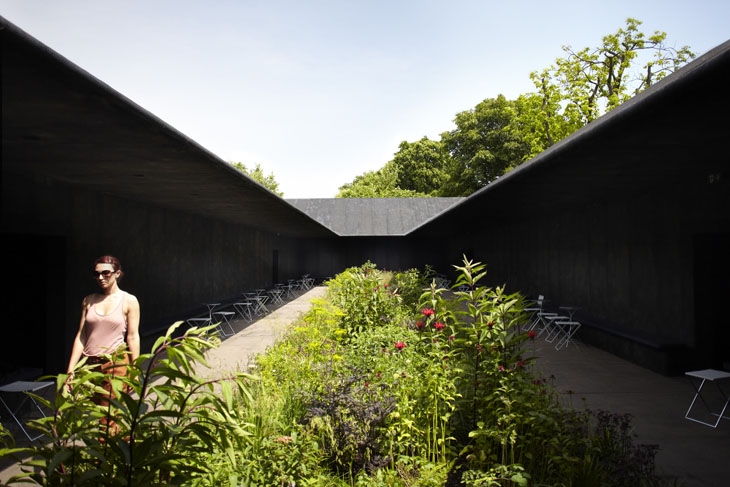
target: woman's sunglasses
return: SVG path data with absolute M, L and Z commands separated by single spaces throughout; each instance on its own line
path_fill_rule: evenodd
M 115 271 L 109 270 L 104 270 L 99 272 L 95 271 L 92 271 L 92 277 L 96 279 L 98 279 L 100 276 L 105 278 L 109 278 Z

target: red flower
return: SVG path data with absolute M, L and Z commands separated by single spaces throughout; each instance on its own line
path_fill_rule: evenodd
M 440 331 L 441 330 L 445 327 L 444 323 L 440 322 L 437 322 L 433 325 L 435 329 Z
M 426 308 L 422 310 L 422 314 L 427 317 L 435 315 L 434 314 L 434 310 L 430 308 Z
M 529 339 L 534 340 L 537 335 L 538 334 L 534 331 L 530 330 L 528 333 L 528 335 Z
M 387 289 L 388 288 L 388 284 L 387 283 L 383 285 L 385 289 L 386 288 Z
M 396 341 L 395 344 L 395 348 L 399 350 L 399 351 L 405 348 L 406 347 L 406 343 L 401 341 Z
M 420 330 L 421 328 L 422 330 L 425 325 L 426 324 L 422 321 L 418 321 L 416 323 L 416 327 Z

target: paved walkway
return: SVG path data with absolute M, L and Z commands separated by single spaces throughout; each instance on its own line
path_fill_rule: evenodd
M 595 348 L 580 343 L 558 351 L 541 339 L 530 343 L 531 352 L 538 358 L 536 366 L 544 375 L 553 377 L 552 381 L 565 404 L 580 408 L 604 409 L 617 413 L 630 413 L 633 417 L 633 425 L 637 436 L 636 443 L 657 444 L 660 448 L 656 458 L 657 472 L 663 476 L 680 479 L 677 487 L 721 487 L 730 484 L 730 421 L 723 420 L 716 429 L 683 419 L 694 391 L 686 377 L 666 377 L 635 365 Z M 208 353 L 209 367 L 200 371 L 201 375 L 212 377 L 225 375 L 234 370 L 245 370 L 253 355 L 263 352 L 276 341 L 291 323 L 310 308 L 312 300 L 326 293 L 326 287 L 315 287 L 293 300 L 286 303 L 253 323 L 237 320 L 233 324 L 236 334 L 224 340 L 220 347 Z M 0 486 L 16 471 L 14 465 L 0 472 Z
M 319 286 L 311 289 L 296 298 L 273 310 L 268 314 L 250 324 L 242 319 L 238 319 L 233 322 L 233 327 L 236 334 L 225 339 L 217 349 L 210 350 L 206 356 L 208 363 L 208 368 L 203 367 L 198 372 L 201 376 L 213 378 L 226 376 L 233 371 L 245 371 L 253 356 L 266 351 L 286 330 L 288 326 L 294 322 L 311 308 L 311 300 L 323 296 L 328 289 L 324 286 Z
M 656 457 L 657 473 L 663 476 L 681 479 L 677 486 L 694 487 L 720 487 L 730 485 L 730 420 L 723 420 L 716 429 L 685 419 L 685 414 L 694 395 L 694 390 L 687 377 L 667 377 L 638 366 L 598 349 L 581 343 L 558 351 L 541 339 L 530 344 L 537 359 L 536 367 L 547 377 L 554 376 L 553 382 L 565 404 L 578 408 L 604 409 L 616 413 L 630 413 L 633 418 L 632 424 L 637 435 L 634 443 L 655 444 L 660 447 Z

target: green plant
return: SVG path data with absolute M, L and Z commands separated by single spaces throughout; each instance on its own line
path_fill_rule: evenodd
M 417 269 L 407 269 L 409 270 L 395 272 L 394 278 L 391 285 L 395 287 L 395 291 L 401 296 L 404 306 L 414 311 L 418 310 L 420 297 L 428 285 L 425 275 Z
M 341 338 L 347 340 L 373 326 L 379 326 L 393 320 L 401 304 L 399 295 L 393 292 L 393 288 L 382 282 L 381 275 L 375 264 L 368 262 L 357 268 L 350 268 L 327 282 L 330 298 L 334 304 L 342 311 L 340 325 L 344 333 Z
M 172 330 L 154 346 L 153 352 L 134 364 L 130 378 L 115 381 L 116 398 L 110 408 L 101 408 L 89 401 L 103 376 L 83 366 L 75 375 L 71 394 L 63 393 L 60 375 L 53 417 L 31 423 L 54 440 L 50 445 L 29 450 L 15 449 L 7 436 L 0 454 L 33 453 L 24 467 L 37 469 L 24 475 L 46 485 L 165 485 L 218 486 L 404 487 L 561 485 L 566 486 L 667 486 L 653 474 L 654 445 L 634 445 L 629 416 L 562 407 L 549 380 L 535 374 L 524 343 L 532 338 L 518 327 L 525 319 L 522 295 L 481 285 L 487 266 L 464 258 L 452 291 L 438 286 L 433 279 L 420 295 L 417 309 L 401 295 L 398 280 L 412 282 L 410 293 L 419 288 L 417 272 L 380 271 L 373 263 L 349 269 L 329 281 L 329 291 L 273 346 L 251 363 L 258 377 L 235 374 L 216 382 L 196 378 L 193 363 L 204 362 L 204 352 L 218 342 L 204 330 L 191 330 L 179 339 L 172 338 Z M 118 434 L 105 434 L 98 425 L 102 418 L 116 420 L 123 428 Z
M 195 375 L 195 363 L 205 364 L 204 352 L 220 342 L 210 333 L 214 327 L 187 330 L 181 337 L 174 338 L 173 334 L 181 322 L 169 327 L 165 336 L 158 339 L 150 353 L 141 355 L 129 368 L 129 376 L 114 376 L 111 380 L 114 396 L 107 407 L 97 405 L 93 400 L 94 393 L 105 393 L 100 384 L 107 376 L 81 363 L 70 380 L 65 374 L 57 376 L 57 390 L 53 401 L 37 398 L 54 413 L 48 417 L 33 421 L 30 426 L 49 437 L 50 442 L 23 450 L 30 458 L 22 462 L 25 473 L 11 479 L 11 484 L 30 479 L 41 485 L 100 486 L 182 484 L 211 473 L 212 466 L 204 460 L 210 451 L 229 451 L 246 432 L 237 418 L 235 396 L 247 394 L 247 375 L 240 374 L 219 380 L 205 380 Z M 119 426 L 118 431 L 101 427 L 101 420 L 114 420 Z M 63 386 L 68 378 L 71 386 L 70 392 Z
M 389 464 L 391 460 L 384 447 L 383 432 L 387 417 L 394 410 L 395 402 L 393 398 L 376 394 L 363 383 L 363 376 L 356 370 L 328 385 L 324 391 L 312 393 L 308 391 L 301 391 L 308 409 L 303 421 L 318 437 L 332 468 L 337 472 L 351 475 L 362 470 L 371 473 Z

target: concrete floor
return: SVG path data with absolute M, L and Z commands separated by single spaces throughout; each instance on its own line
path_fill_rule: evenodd
M 730 420 L 723 420 L 716 429 L 687 420 L 684 416 L 695 392 L 687 377 L 665 377 L 579 342 L 557 352 L 551 344 L 539 339 L 529 343 L 530 351 L 537 358 L 536 367 L 543 375 L 550 377 L 565 404 L 580 408 L 584 406 L 632 415 L 634 429 L 637 436 L 634 442 L 660 445 L 656 460 L 657 472 L 664 477 L 678 480 L 677 485 L 688 487 L 719 487 L 730 485 Z M 322 296 L 326 291 L 326 287 L 315 287 L 251 323 L 238 319 L 232 323 L 236 334 L 225 339 L 219 348 L 208 352 L 208 367 L 201 368 L 199 374 L 209 377 L 222 376 L 233 370 L 245 370 L 252 356 L 265 351 L 300 315 L 308 310 L 312 299 Z M 5 464 L 0 466 L 0 485 L 18 470 L 15 464 Z
M 656 457 L 656 472 L 663 477 L 679 479 L 678 485 L 689 487 L 720 487 L 730 485 L 730 420 L 722 420 L 716 429 L 685 419 L 685 415 L 694 395 L 694 389 L 687 376 L 666 377 L 635 365 L 603 351 L 580 343 L 558 351 L 543 340 L 538 339 L 529 345 L 537 359 L 536 366 L 546 377 L 554 376 L 553 383 L 560 393 L 563 403 L 574 407 L 609 410 L 615 413 L 630 413 L 633 418 L 632 424 L 637 435 L 634 443 L 655 444 L 660 447 Z M 704 420 L 717 419 L 702 416 L 699 401 L 693 408 L 693 414 Z M 730 379 L 723 383 L 726 393 L 730 391 Z M 715 401 L 716 408 L 719 394 L 707 398 Z M 709 383 L 704 389 L 715 392 Z

